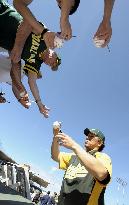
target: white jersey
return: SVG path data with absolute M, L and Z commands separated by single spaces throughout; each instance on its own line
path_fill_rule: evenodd
M 9 57 L 8 51 L 7 51 L 4 49 L 0 47 L 0 83 L 5 83 L 12 84 L 12 81 L 10 75 L 11 65 L 11 61 Z M 23 76 L 23 69 L 22 71 L 22 78 Z

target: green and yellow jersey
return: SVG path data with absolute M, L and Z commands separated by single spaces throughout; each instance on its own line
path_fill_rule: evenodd
M 103 153 L 99 152 L 92 153 L 92 155 L 97 158 L 100 159 L 108 171 L 109 174 L 107 178 L 101 182 L 96 179 L 88 172 L 79 159 L 75 154 L 65 153 L 60 153 L 60 155 L 59 168 L 62 169 L 66 170 L 65 173 L 63 181 L 61 190 L 61 194 L 65 196 L 69 195 L 71 197 L 70 198 L 75 197 L 75 195 L 71 193 L 75 193 L 79 194 L 80 192 L 81 197 L 85 197 L 84 201 L 85 205 L 104 205 L 104 194 L 106 187 L 109 182 L 111 178 L 112 172 L 112 167 L 111 160 L 109 156 Z M 83 205 L 83 204 L 84 203 L 80 204 Z

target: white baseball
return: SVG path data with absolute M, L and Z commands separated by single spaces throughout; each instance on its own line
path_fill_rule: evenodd
M 61 122 L 55 121 L 53 124 L 53 128 L 56 129 L 58 128 L 59 130 L 61 127 Z
M 96 47 L 102 47 L 104 45 L 105 41 L 106 40 L 102 40 L 95 38 L 93 41 Z
M 54 46 L 58 48 L 61 48 L 63 46 L 64 40 L 56 36 L 55 37 L 54 42 Z

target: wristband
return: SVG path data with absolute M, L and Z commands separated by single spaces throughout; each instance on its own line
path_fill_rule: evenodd
M 45 33 L 49 31 L 47 28 L 44 28 L 41 34 L 42 38 L 43 37 Z
M 41 102 L 41 101 L 42 100 L 39 99 L 35 100 L 36 103 Z

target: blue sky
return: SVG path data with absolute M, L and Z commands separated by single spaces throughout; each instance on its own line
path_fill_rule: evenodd
M 106 134 L 106 147 L 104 151 L 111 156 L 113 165 L 113 181 L 107 189 L 106 198 L 106 205 L 115 205 L 117 200 L 122 204 L 128 205 L 129 201 L 129 196 L 126 195 L 129 193 L 129 162 L 128 158 L 129 148 L 129 61 L 129 26 L 125 24 L 129 18 L 128 7 L 129 9 L 129 2 L 125 0 L 117 0 L 113 10 L 112 21 L 113 35 L 109 45 L 111 52 L 109 53 L 107 49 L 96 49 L 92 42 L 92 38 L 102 18 L 103 12 L 103 0 L 97 1 L 81 1 L 80 7 L 75 15 L 71 16 L 70 19 L 73 29 L 73 34 L 78 36 L 70 41 L 65 43 L 63 48 L 58 51 L 62 59 L 62 64 L 58 72 L 53 72 L 45 65 L 42 66 L 43 78 L 38 83 L 42 98 L 44 102 L 51 110 L 49 119 L 45 119 L 39 112 L 34 103 L 29 110 L 24 109 L 14 98 L 10 87 L 3 84 L 2 88 L 11 104 L 4 104 L 0 106 L 0 113 L 1 117 L 0 124 L 0 139 L 2 143 L 2 149 L 19 163 L 28 163 L 46 179 L 52 183 L 49 189 L 59 191 L 61 182 L 63 175 L 63 171 L 58 170 L 58 165 L 50 158 L 50 148 L 52 140 L 52 125 L 54 121 L 58 120 L 62 122 L 62 130 L 74 138 L 77 142 L 83 146 L 85 138 L 82 131 L 87 127 L 94 128 L 99 128 Z M 59 31 L 59 17 L 60 13 L 55 1 L 39 0 L 35 0 L 31 5 L 31 9 L 37 18 L 46 24 L 50 30 Z M 118 185 L 116 181 L 117 176 L 128 182 L 128 184 L 125 188 L 125 194 L 123 199 L 121 186 L 118 192 Z M 25 84 L 28 89 L 26 80 Z

